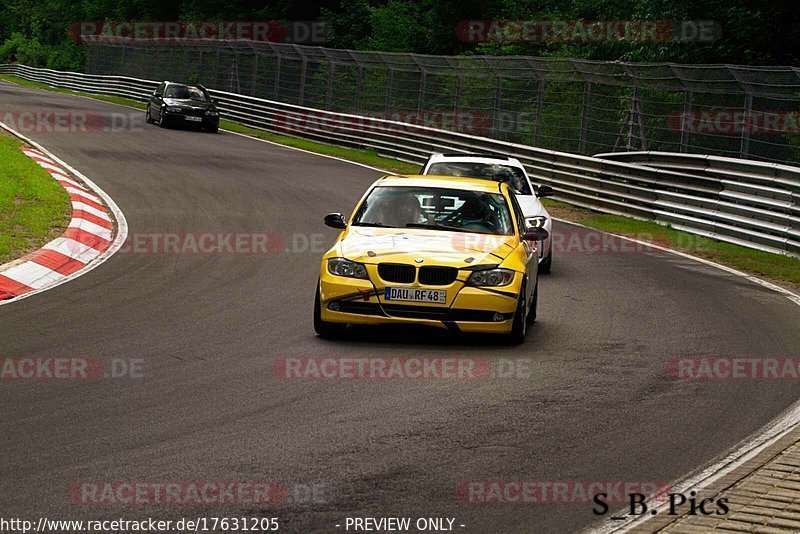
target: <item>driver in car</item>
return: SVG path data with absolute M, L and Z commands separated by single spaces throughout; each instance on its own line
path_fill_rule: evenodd
M 427 220 L 422 214 L 419 202 L 415 196 L 411 195 L 403 195 L 384 203 L 384 210 L 382 223 L 388 226 L 399 228 L 404 228 L 407 224 L 416 223 L 423 223 Z
M 468 198 L 460 209 L 462 228 L 469 230 L 475 230 L 479 231 L 494 230 L 495 226 L 491 219 L 494 215 L 485 203 L 476 198 Z

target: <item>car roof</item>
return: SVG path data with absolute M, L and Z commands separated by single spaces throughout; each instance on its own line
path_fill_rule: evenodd
M 201 88 L 205 89 L 205 87 L 204 86 L 200 84 L 196 84 L 180 82 L 164 81 L 165 82 L 161 82 L 170 85 L 175 85 L 189 87 Z
M 477 163 L 513 165 L 522 167 L 521 162 L 514 158 L 498 154 L 472 154 L 466 153 L 462 154 L 450 153 L 446 154 L 442 153 L 433 153 L 429 159 L 429 163 L 444 162 L 460 162 Z
M 501 190 L 502 183 L 490 180 L 479 178 L 470 178 L 446 176 L 418 175 L 388 175 L 378 180 L 374 185 L 378 186 L 393 187 L 419 187 L 444 188 L 496 193 Z

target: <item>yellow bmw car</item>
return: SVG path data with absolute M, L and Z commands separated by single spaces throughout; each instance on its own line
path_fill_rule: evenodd
M 504 334 L 509 342 L 522 343 L 529 323 L 535 321 L 538 292 L 536 243 L 548 237 L 544 228 L 527 228 L 521 210 L 512 190 L 504 183 L 479 179 L 427 176 L 386 176 L 376 181 L 363 196 L 348 221 L 340 212 L 325 216 L 325 224 L 342 231 L 334 245 L 322 258 L 314 308 L 314 328 L 321 337 L 334 337 L 342 333 L 348 324 L 372 325 L 385 324 L 425 325 L 463 332 Z

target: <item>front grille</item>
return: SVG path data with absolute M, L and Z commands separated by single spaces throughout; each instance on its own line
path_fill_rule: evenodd
M 383 303 L 383 310 L 390 316 L 401 318 L 424 319 L 432 320 L 449 321 L 488 322 L 494 322 L 494 316 L 496 312 L 484 310 L 456 309 L 450 309 L 445 307 L 423 306 L 414 306 Z M 513 317 L 513 313 L 502 314 L 506 320 Z
M 385 303 L 383 305 L 385 312 L 391 316 L 405 318 L 425 319 L 442 320 L 448 315 L 448 308 L 444 307 L 435 307 L 413 306 L 389 304 Z
M 382 263 L 378 265 L 378 273 L 381 279 L 388 282 L 401 283 L 412 283 L 415 278 L 415 267 L 408 265 Z
M 455 281 L 458 274 L 458 269 L 451 267 L 421 267 L 419 273 L 419 283 L 427 285 L 449 285 Z
M 385 315 L 381 307 L 378 303 L 374 303 L 359 301 L 339 301 L 339 311 L 347 313 L 350 313 L 366 315 Z

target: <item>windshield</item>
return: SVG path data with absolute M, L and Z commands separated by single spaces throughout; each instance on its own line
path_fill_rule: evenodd
M 487 163 L 473 162 L 440 162 L 431 164 L 425 175 L 468 177 L 483 178 L 498 181 L 507 181 L 509 185 L 518 193 L 524 195 L 532 195 L 531 189 L 522 169 L 514 166 Z
M 499 235 L 513 235 L 513 224 L 505 197 L 501 194 L 452 189 L 395 186 L 387 187 L 379 187 L 374 189 L 360 207 L 353 221 L 353 225 L 398 228 L 422 228 Z
M 209 101 L 204 91 L 199 88 L 190 86 L 185 86 L 171 85 L 166 89 L 164 97 L 184 100 Z

